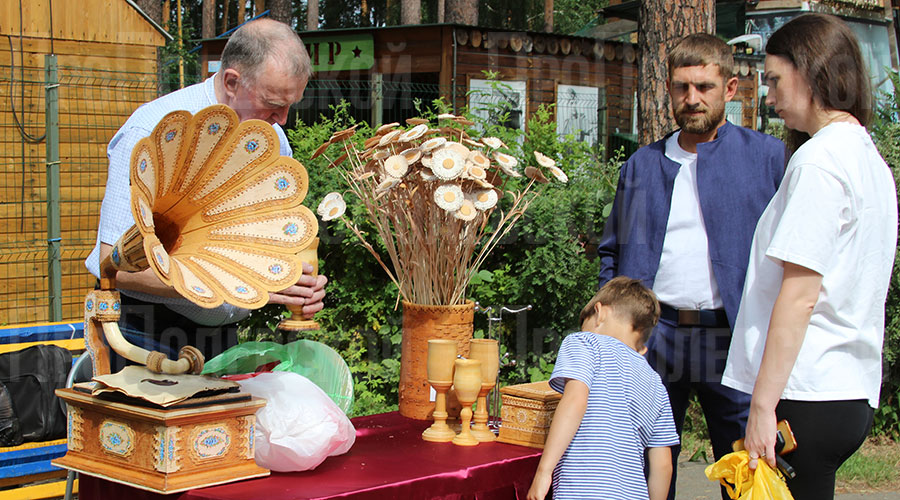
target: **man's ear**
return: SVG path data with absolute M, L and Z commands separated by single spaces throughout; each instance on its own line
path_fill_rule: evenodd
M 234 97 L 240 84 L 240 74 L 235 68 L 229 68 L 223 71 L 223 86 L 227 96 L 230 98 Z
M 728 102 L 732 100 L 736 93 L 738 88 L 738 77 L 731 77 L 725 81 L 725 90 L 724 101 Z

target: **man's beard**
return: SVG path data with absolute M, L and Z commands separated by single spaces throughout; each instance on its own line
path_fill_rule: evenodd
M 706 134 L 716 129 L 722 121 L 724 117 L 725 109 L 724 103 L 719 107 L 709 108 L 705 108 L 698 106 L 690 109 L 687 105 L 683 105 L 674 111 L 674 117 L 676 122 L 681 129 L 688 133 L 701 135 Z M 705 114 L 698 116 L 689 116 L 688 111 L 706 110 Z

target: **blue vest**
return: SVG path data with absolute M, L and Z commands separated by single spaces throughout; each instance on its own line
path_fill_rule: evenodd
M 758 219 L 781 183 L 785 166 L 785 146 L 777 138 L 725 122 L 718 130 L 717 139 L 697 145 L 697 179 L 700 204 L 706 228 L 711 265 L 729 321 L 733 327 L 737 313 L 749 259 L 750 247 Z M 601 259 L 600 286 L 618 274 L 642 280 L 645 285 L 652 288 L 659 265 L 666 231 L 674 182 L 681 165 L 665 156 L 666 137 L 635 152 L 622 167 L 612 210 L 597 251 Z

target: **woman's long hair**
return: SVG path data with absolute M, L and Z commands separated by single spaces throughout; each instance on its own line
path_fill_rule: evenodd
M 810 86 L 814 102 L 827 110 L 845 111 L 853 115 L 864 127 L 870 123 L 872 116 L 872 93 L 868 71 L 862 57 L 857 39 L 848 26 L 837 17 L 825 14 L 804 14 L 793 19 L 780 28 L 770 37 L 765 50 L 768 55 L 780 56 L 790 61 Z M 792 152 L 810 138 L 808 134 L 789 129 L 785 141 Z

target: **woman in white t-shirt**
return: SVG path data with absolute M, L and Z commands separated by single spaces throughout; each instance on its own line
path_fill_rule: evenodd
M 879 398 L 885 303 L 897 241 L 897 199 L 893 176 L 864 128 L 871 118 L 872 100 L 868 74 L 852 31 L 836 17 L 810 13 L 795 18 L 772 35 L 766 47 L 767 102 L 784 120 L 794 138 L 806 133 L 806 142 L 794 140 L 796 149 L 787 166 L 783 182 L 760 219 L 756 229 L 740 308 L 722 384 L 753 394 L 745 441 L 754 469 L 760 456 L 774 466 L 775 421 L 787 418 L 794 430 L 799 449 L 786 456 L 798 475 L 787 483 L 795 499 L 833 499 L 835 471 L 863 442 L 870 429 Z

